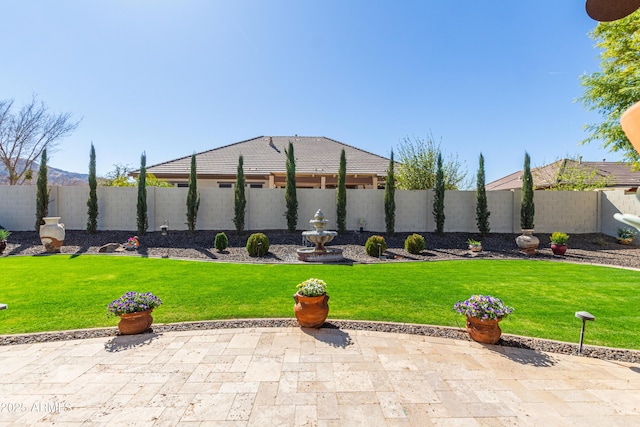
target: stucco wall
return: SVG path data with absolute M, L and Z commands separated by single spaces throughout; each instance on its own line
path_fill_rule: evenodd
M 538 191 L 534 193 L 536 233 L 550 233 L 557 230 L 569 233 L 603 232 L 613 236 L 622 225 L 613 219 L 613 214 L 619 212 L 640 215 L 640 204 L 631 193 L 627 195 L 621 190 L 597 192 L 572 192 Z M 137 188 L 98 187 L 99 214 L 98 225 L 99 230 L 136 230 Z M 253 231 L 287 228 L 284 189 L 246 189 L 247 207 L 245 217 L 245 229 Z M 186 230 L 186 202 L 187 188 L 161 188 L 149 187 L 147 194 L 149 231 L 158 231 L 161 224 L 167 221 L 171 230 Z M 399 232 L 432 232 L 435 228 L 433 217 L 433 190 L 418 191 L 396 191 L 396 215 L 395 230 Z M 0 225 L 14 231 L 33 230 L 35 221 L 35 186 L 0 186 Z M 384 212 L 384 190 L 347 190 L 347 229 L 358 230 L 361 218 L 366 231 L 384 232 L 386 227 Z M 197 224 L 197 229 L 216 230 L 234 230 L 234 189 L 204 188 L 200 189 L 201 201 Z M 86 228 L 88 187 L 55 187 L 51 188 L 49 216 L 60 216 L 67 229 L 82 230 Z M 491 232 L 519 233 L 520 197 L 521 191 L 487 192 Z M 445 232 L 477 232 L 475 216 L 476 198 L 474 191 L 446 191 L 445 196 Z M 309 223 L 317 209 L 321 209 L 329 221 L 327 229 L 336 229 L 336 190 L 298 189 L 298 230 L 310 229 Z

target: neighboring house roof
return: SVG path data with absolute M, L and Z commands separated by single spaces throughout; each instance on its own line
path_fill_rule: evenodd
M 631 188 L 640 186 L 640 172 L 632 171 L 632 163 L 616 162 L 585 162 L 568 159 L 562 159 L 550 164 L 536 168 L 531 170 L 535 189 L 546 189 L 551 188 L 559 184 L 559 176 L 563 167 L 575 170 L 585 169 L 585 176 L 590 176 L 593 170 L 595 174 L 591 180 L 592 182 L 601 181 L 606 181 L 606 188 Z M 507 190 L 518 189 L 522 188 L 522 179 L 523 171 L 521 170 L 487 184 L 485 187 L 487 191 Z
M 220 147 L 196 154 L 197 172 L 199 176 L 210 175 L 236 175 L 239 155 L 243 156 L 245 175 L 262 175 L 276 173 L 286 174 L 286 152 L 290 141 L 293 145 L 296 162 L 296 174 L 338 174 L 341 149 L 345 150 L 347 161 L 347 171 L 349 175 L 360 174 L 386 176 L 389 159 L 325 137 L 279 136 L 261 136 L 251 139 Z M 189 174 L 191 155 L 147 167 L 147 172 L 159 176 Z

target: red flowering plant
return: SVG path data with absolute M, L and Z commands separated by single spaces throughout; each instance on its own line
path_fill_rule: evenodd
M 453 311 L 469 317 L 475 317 L 482 320 L 495 320 L 504 318 L 511 314 L 515 309 L 506 305 L 505 305 L 501 299 L 488 295 L 472 295 L 470 298 L 464 301 L 459 301 L 454 304 Z
M 135 237 L 128 238 L 127 242 L 123 245 L 125 249 L 129 250 L 133 250 L 138 249 L 140 245 L 139 243 L 138 236 L 133 236 Z
M 150 310 L 159 306 L 162 304 L 162 300 L 150 292 L 146 293 L 132 292 L 132 291 L 124 294 L 119 298 L 111 302 L 107 307 L 107 314 L 118 316 L 125 314 L 145 311 Z

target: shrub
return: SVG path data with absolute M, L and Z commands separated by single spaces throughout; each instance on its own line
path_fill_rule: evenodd
M 374 235 L 369 237 L 365 244 L 365 251 L 369 256 L 373 256 L 377 257 L 386 251 L 387 247 L 384 237 L 378 235 Z M 380 244 L 380 247 L 377 245 Z
M 225 250 L 228 246 L 228 239 L 225 233 L 223 232 L 222 232 L 215 235 L 214 246 L 216 250 L 221 251 Z
M 267 254 L 269 247 L 269 239 L 265 234 L 261 233 L 255 233 L 250 235 L 247 241 L 246 248 L 249 255 L 253 257 L 261 257 Z
M 550 239 L 551 243 L 559 245 L 564 245 L 567 243 L 569 236 L 565 233 L 554 231 L 550 237 Z
M 524 170 L 522 180 L 521 209 L 521 229 L 534 229 L 534 218 L 535 210 L 534 199 L 533 180 L 530 168 L 530 155 L 525 151 Z
M 617 231 L 617 236 L 619 239 L 623 239 L 634 238 L 634 236 L 638 234 L 637 233 L 636 231 L 626 227 L 622 228 L 618 228 Z
M 425 248 L 425 241 L 424 237 L 418 234 L 414 233 L 406 238 L 404 245 L 405 250 L 411 254 L 415 255 L 421 253 Z

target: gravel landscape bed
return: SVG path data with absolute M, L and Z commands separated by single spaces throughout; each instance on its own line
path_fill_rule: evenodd
M 397 233 L 393 236 L 384 236 L 388 246 L 384 260 L 366 255 L 364 249 L 365 240 L 376 232 L 350 232 L 338 236 L 328 247 L 342 248 L 346 263 L 365 263 L 450 260 L 475 258 L 548 260 L 609 265 L 627 268 L 640 268 L 640 248 L 634 245 L 620 245 L 614 237 L 596 233 L 570 235 L 568 254 L 560 257 L 552 254 L 548 235 L 535 234 L 541 240 L 536 256 L 531 257 L 521 254 L 515 244 L 516 234 L 496 233 L 482 239 L 483 251 L 473 255 L 467 248 L 466 239 L 481 239 L 469 233 L 447 233 L 440 235 L 421 233 L 425 238 L 426 248 L 421 255 L 411 255 L 404 250 L 404 241 L 410 233 Z M 266 257 L 258 258 L 249 257 L 244 246 L 249 233 L 237 237 L 234 232 L 225 232 L 229 238 L 229 248 L 221 253 L 212 248 L 216 232 L 198 230 L 193 234 L 174 231 L 163 237 L 159 232 L 139 236 L 141 247 L 136 251 L 119 252 L 116 256 L 142 256 L 215 261 L 264 263 L 299 263 L 296 258 L 296 249 L 303 247 L 301 234 L 282 231 L 269 231 L 270 249 Z M 422 325 L 373 322 L 331 320 L 323 326 L 329 328 L 405 333 L 446 338 L 469 340 L 468 334 L 462 329 Z M 299 326 L 294 319 L 249 319 L 240 320 L 208 321 L 153 325 L 153 333 L 173 331 L 224 328 L 285 327 Z M 104 231 L 91 236 L 83 231 L 67 230 L 62 254 L 98 254 L 98 248 L 107 243 L 123 243 L 132 236 L 132 232 Z M 0 345 L 23 344 L 37 342 L 117 336 L 117 328 L 97 329 L 0 336 Z M 577 354 L 577 344 L 515 336 L 504 334 L 497 345 L 528 349 L 538 352 L 535 363 L 544 362 L 544 353 Z M 2 257 L 21 255 L 46 255 L 36 232 L 14 232 Z M 640 351 L 584 346 L 581 355 L 589 357 L 635 363 L 640 362 Z

